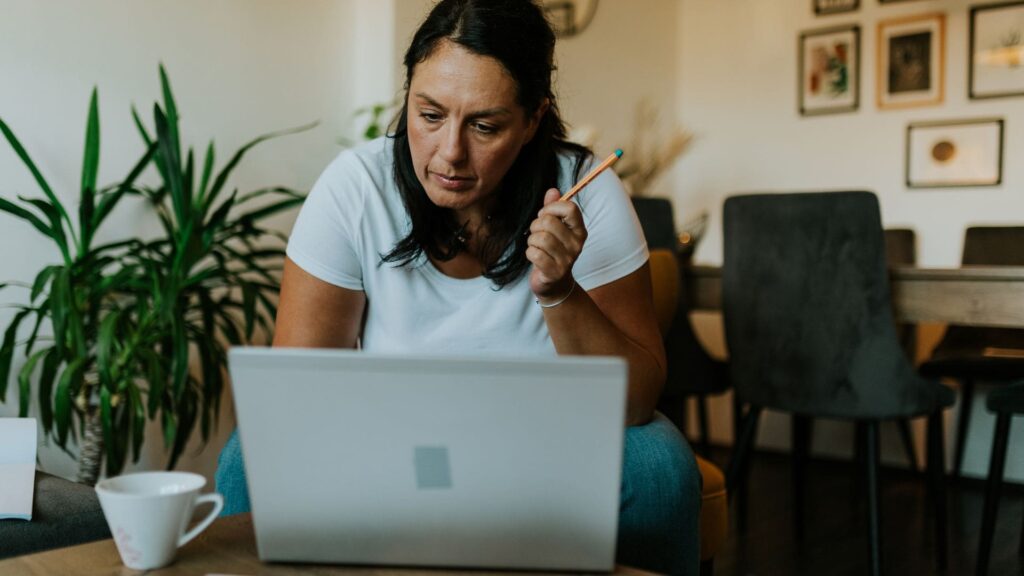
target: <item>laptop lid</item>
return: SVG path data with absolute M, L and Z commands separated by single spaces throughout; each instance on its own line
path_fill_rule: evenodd
M 619 358 L 569 357 L 534 359 L 385 356 L 346 350 L 232 348 L 229 359 L 259 554 L 262 560 L 357 564 L 608 571 L 614 567 L 624 430 L 627 368 Z

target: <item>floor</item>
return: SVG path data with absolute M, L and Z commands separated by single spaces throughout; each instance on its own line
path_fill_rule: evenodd
M 805 535 L 797 539 L 794 528 L 789 455 L 758 452 L 752 461 L 747 530 L 738 530 L 736 503 L 731 506 L 730 537 L 715 562 L 715 574 L 723 576 L 829 575 L 834 576 L 867 574 L 868 547 L 861 469 L 848 462 L 814 459 L 808 465 L 805 507 Z M 905 470 L 882 468 L 880 484 L 882 508 L 883 570 L 884 574 L 936 575 L 934 531 L 925 475 Z M 947 575 L 973 575 L 983 503 L 984 483 L 976 479 L 949 483 L 949 508 L 950 548 Z M 1024 487 L 1010 484 L 1003 489 L 989 574 L 1003 576 L 1024 576 L 1024 556 L 1018 555 L 1024 512 Z M 730 454 L 726 448 L 713 448 L 712 459 L 724 467 Z

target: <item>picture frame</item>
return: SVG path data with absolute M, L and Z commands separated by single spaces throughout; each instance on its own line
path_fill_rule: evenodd
M 944 13 L 931 13 L 880 21 L 877 30 L 877 80 L 876 84 L 877 104 L 880 109 L 890 109 L 937 105 L 943 103 L 945 86 L 945 31 L 946 17 Z
M 906 141 L 906 184 L 908 188 L 980 187 L 997 186 L 1002 183 L 1004 125 L 1003 118 L 981 118 L 952 121 L 916 122 L 908 125 Z
M 820 16 L 856 11 L 860 5 L 860 0 L 812 0 L 815 15 Z
M 860 25 L 849 25 L 808 31 L 800 34 L 799 43 L 798 89 L 799 93 L 799 113 L 803 116 L 838 113 L 856 111 L 860 103 Z
M 970 11 L 968 63 L 969 61 L 968 99 L 980 99 L 1019 96 L 1024 96 L 1024 1 L 1003 2 L 1003 3 L 973 6 Z

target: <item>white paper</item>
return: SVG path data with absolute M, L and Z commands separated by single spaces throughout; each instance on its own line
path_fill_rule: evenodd
M 16 519 L 31 520 L 34 490 L 35 466 L 37 443 L 37 424 L 34 418 L 0 418 L 0 519 Z

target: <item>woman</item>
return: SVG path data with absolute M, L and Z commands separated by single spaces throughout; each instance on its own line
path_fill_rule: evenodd
M 356 348 L 380 352 L 433 352 L 529 355 L 575 354 L 625 356 L 629 365 L 627 425 L 618 557 L 621 563 L 665 572 L 696 574 L 698 561 L 699 475 L 684 439 L 654 408 L 665 378 L 665 354 L 651 302 L 646 245 L 627 196 L 613 173 L 605 172 L 571 202 L 559 202 L 559 189 L 566 190 L 594 163 L 587 149 L 568 143 L 552 89 L 554 36 L 539 7 L 529 0 L 441 0 L 419 28 L 406 55 L 406 100 L 392 135 L 342 153 L 323 173 L 301 211 L 288 245 L 274 346 Z M 216 480 L 229 512 L 243 512 L 249 507 L 237 436 L 223 450 Z

